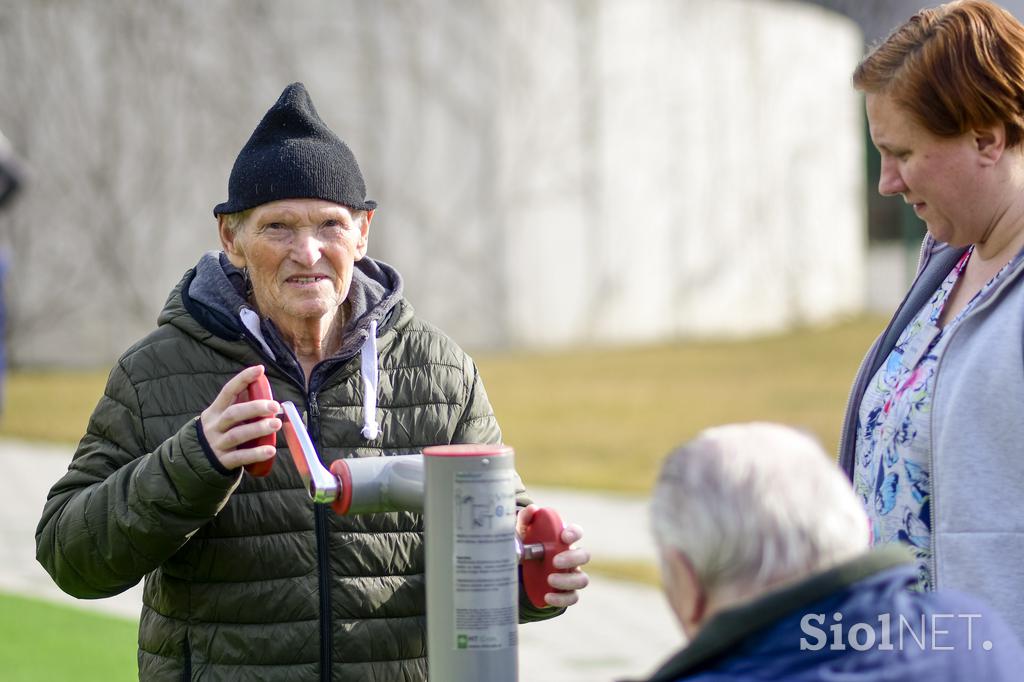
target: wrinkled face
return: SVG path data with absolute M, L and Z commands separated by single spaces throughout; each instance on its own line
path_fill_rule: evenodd
M 881 172 L 878 189 L 881 195 L 902 195 L 905 202 L 912 205 L 916 214 L 926 223 L 929 233 L 937 240 L 959 246 L 977 242 L 983 238 L 987 226 L 981 173 L 982 158 L 979 152 L 979 143 L 984 144 L 973 131 L 953 138 L 936 136 L 919 124 L 908 111 L 885 94 L 867 94 L 867 114 L 872 141 L 881 153 Z
M 347 207 L 320 199 L 291 199 L 271 202 L 256 207 L 233 235 L 223 218 L 220 222 L 220 236 L 225 251 L 235 267 L 248 267 L 256 304 L 261 313 L 281 325 L 299 324 L 314 319 L 332 318 L 349 293 L 355 262 L 365 256 L 371 212 L 353 211 Z

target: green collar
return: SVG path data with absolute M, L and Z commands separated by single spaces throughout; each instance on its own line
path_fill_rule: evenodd
M 713 616 L 690 643 L 661 666 L 647 682 L 669 682 L 732 649 L 739 641 L 800 608 L 824 598 L 856 582 L 887 569 L 911 562 L 912 556 L 903 546 L 886 544 L 861 556 L 814 575 L 796 584 L 770 592 L 761 597 L 737 607 L 725 610 Z

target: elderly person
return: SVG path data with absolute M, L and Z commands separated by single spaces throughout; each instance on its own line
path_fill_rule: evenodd
M 417 318 L 404 296 L 398 271 L 365 255 L 375 203 L 366 199 L 363 179 L 351 150 L 320 120 L 303 85 L 289 85 L 240 151 L 230 176 L 228 201 L 215 207 L 223 252 L 206 254 L 171 293 L 155 331 L 129 349 L 117 363 L 66 475 L 52 487 L 37 532 L 37 557 L 65 592 L 86 599 L 117 594 L 145 578 L 138 658 L 141 679 L 426 680 L 422 517 L 408 512 L 339 517 L 324 505 L 313 505 L 291 460 L 279 457 L 266 477 L 244 475 L 243 467 L 270 463 L 277 448 L 258 441 L 280 430 L 279 401 L 292 400 L 305 414 L 309 431 L 327 467 L 336 458 L 384 456 L 415 451 L 435 443 L 498 443 L 502 437 L 475 366 L 468 356 L 440 331 Z M 547 608 L 536 609 L 523 599 L 520 621 L 548 618 L 572 603 L 588 578 L 578 569 L 589 557 L 579 549 L 563 552 L 554 561 L 569 572 L 552 576 Z M 269 379 L 274 399 L 248 399 L 247 387 L 262 375 Z M 571 544 L 580 538 L 579 528 L 568 527 L 561 538 Z M 533 512 L 521 493 L 522 520 Z
M 1004 621 L 973 599 L 954 593 L 923 593 L 907 589 L 918 577 L 908 552 L 897 546 L 868 551 L 867 519 L 847 480 L 815 441 L 801 432 L 779 425 L 758 423 L 724 426 L 708 430 L 667 457 L 654 490 L 651 506 L 652 529 L 661 555 L 665 594 L 690 643 L 657 671 L 648 682 L 672 682 L 678 680 L 886 680 L 890 681 L 1017 680 L 1024 652 Z
M 989 2 L 965 1 L 921 11 L 870 52 L 853 74 L 854 86 L 865 93 L 870 135 L 881 156 L 880 194 L 903 197 L 927 226 L 916 278 L 893 320 L 868 352 L 854 383 L 842 433 L 839 459 L 869 514 L 873 544 L 901 543 L 914 550 L 923 588 L 969 588 L 1001 610 L 1019 636 L 1024 637 L 1024 607 L 1020 568 L 1024 561 L 1024 508 L 1019 501 L 1024 482 L 1024 352 L 1024 87 L 1024 27 L 1006 11 Z

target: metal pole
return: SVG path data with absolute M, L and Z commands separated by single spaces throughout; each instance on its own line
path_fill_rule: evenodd
M 427 627 L 429 676 L 432 682 L 515 682 L 518 678 L 517 656 L 518 580 L 515 528 L 516 519 L 514 453 L 509 446 L 453 445 L 425 448 L 423 453 L 426 477 L 425 534 L 427 590 Z

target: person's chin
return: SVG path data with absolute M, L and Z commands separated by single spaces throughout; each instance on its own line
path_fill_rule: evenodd
M 318 299 L 308 299 L 304 300 L 294 300 L 283 306 L 282 312 L 285 317 L 293 319 L 295 321 L 308 321 L 312 319 L 322 318 L 332 311 L 330 304 L 326 301 Z
M 949 244 L 953 246 L 961 246 L 953 242 L 954 236 L 951 229 L 950 231 L 946 225 L 934 224 L 930 222 L 926 222 L 926 228 L 929 235 L 938 242 Z

